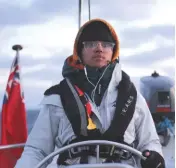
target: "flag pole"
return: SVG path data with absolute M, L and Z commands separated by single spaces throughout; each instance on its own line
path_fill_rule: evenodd
M 20 45 L 19 44 L 12 46 L 12 49 L 15 50 L 17 55 L 19 56 L 19 51 L 23 49 L 24 48 Z
M 13 44 L 12 48 L 15 52 L 16 50 L 16 57 L 18 57 L 18 62 L 20 65 L 20 61 L 19 50 L 20 52 L 23 48 L 22 45 L 18 44 L 14 45 Z M 23 103 L 25 103 L 24 98 L 23 85 L 22 78 L 20 78 L 20 85 L 21 95 Z M 21 69 L 19 65 L 19 70 L 21 76 Z

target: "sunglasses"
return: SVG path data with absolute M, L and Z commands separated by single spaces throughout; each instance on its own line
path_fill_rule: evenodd
M 102 42 L 98 41 L 85 41 L 87 42 L 83 42 L 84 48 L 88 49 L 86 48 L 92 48 L 93 49 L 99 47 L 97 46 L 101 44 L 102 47 L 106 49 L 113 49 L 115 45 L 116 44 L 111 42 L 107 42 L 101 41 Z

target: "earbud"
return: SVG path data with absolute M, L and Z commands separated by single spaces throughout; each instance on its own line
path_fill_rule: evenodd
M 108 64 L 112 61 L 109 60 L 107 60 L 107 64 Z
M 87 73 L 86 66 L 84 66 L 84 70 L 86 77 L 87 75 Z

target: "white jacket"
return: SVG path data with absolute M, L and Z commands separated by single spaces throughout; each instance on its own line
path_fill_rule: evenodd
M 56 149 L 61 148 L 63 144 L 70 139 L 73 139 L 75 136 L 70 123 L 65 114 L 59 95 L 53 95 L 49 96 L 45 96 L 42 102 L 43 107 L 42 107 L 41 111 L 27 140 L 26 146 L 23 153 L 21 157 L 16 164 L 15 168 L 32 168 L 37 164 L 45 157 Z M 134 114 L 132 119 L 125 133 L 124 137 L 124 141 L 130 144 L 137 140 L 137 144 L 136 149 L 140 151 L 144 151 L 145 149 L 157 151 L 159 153 L 163 156 L 162 152 L 162 148 L 158 137 L 152 117 L 148 107 L 145 100 L 139 92 L 137 92 L 137 100 Z M 122 77 L 121 68 L 119 64 L 117 64 L 113 72 L 111 80 L 107 90 L 104 95 L 100 107 L 96 108 L 95 104 L 91 102 L 92 107 L 94 112 L 98 119 L 99 128 L 104 132 L 110 125 L 115 109 L 113 105 L 117 97 L 117 87 Z M 137 160 L 138 167 L 140 167 L 139 160 Z

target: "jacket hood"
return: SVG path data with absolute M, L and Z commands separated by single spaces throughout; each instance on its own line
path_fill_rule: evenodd
M 113 52 L 112 62 L 113 62 L 119 58 L 119 41 L 116 33 L 113 27 L 106 21 L 102 19 L 93 19 L 87 22 L 80 28 L 78 32 L 74 43 L 73 54 L 74 55 L 69 56 L 66 60 L 68 65 L 69 65 L 77 69 L 83 69 L 84 67 L 84 65 L 82 64 L 78 55 L 78 51 L 77 50 L 78 46 L 78 42 L 80 38 L 82 31 L 90 24 L 94 22 L 100 22 L 106 25 L 108 29 L 109 29 L 112 36 L 116 45 L 115 44 L 114 54 Z

